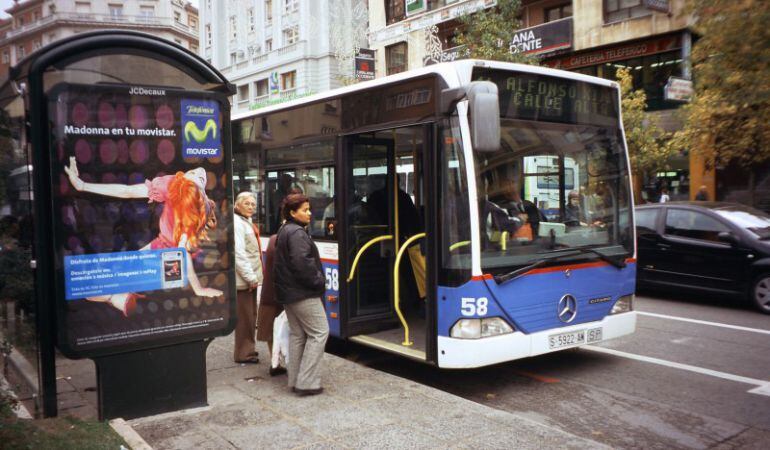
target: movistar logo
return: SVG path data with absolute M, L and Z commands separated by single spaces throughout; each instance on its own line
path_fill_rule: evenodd
M 206 123 L 204 129 L 200 130 L 196 124 L 192 121 L 186 122 L 184 129 L 185 140 L 188 141 L 194 140 L 199 143 L 203 143 L 207 138 L 210 131 L 212 132 L 212 138 L 217 138 L 217 125 L 214 119 L 209 119 Z

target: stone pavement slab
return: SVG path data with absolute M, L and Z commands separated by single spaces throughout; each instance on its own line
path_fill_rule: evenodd
M 286 376 L 269 377 L 266 346 L 259 348 L 262 361 L 258 365 L 232 363 L 232 335 L 212 341 L 207 353 L 209 406 L 136 419 L 127 422 L 155 449 L 203 448 L 276 449 L 444 448 L 533 448 L 607 448 L 602 445 L 536 422 L 524 416 L 501 411 L 404 379 L 368 368 L 330 354 L 325 354 L 322 365 L 324 394 L 299 398 L 286 388 Z

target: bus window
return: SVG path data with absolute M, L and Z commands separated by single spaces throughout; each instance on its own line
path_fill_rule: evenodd
M 312 213 L 309 231 L 314 238 L 327 239 L 336 239 L 334 227 L 334 141 L 329 139 L 306 143 L 265 149 L 265 221 L 267 234 L 276 233 L 282 221 L 280 211 L 283 198 L 292 193 L 300 193 L 309 197 Z
M 465 162 L 463 156 L 459 128 L 456 117 L 444 122 L 440 134 L 441 161 L 440 184 L 438 189 L 440 210 L 442 215 L 439 221 L 441 257 L 440 284 L 448 286 L 458 286 L 468 281 L 471 276 L 471 248 L 470 244 L 471 236 L 469 215 L 467 178 L 465 174 Z

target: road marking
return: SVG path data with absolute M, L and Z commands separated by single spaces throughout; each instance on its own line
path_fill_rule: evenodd
M 765 330 L 720 323 L 687 318 L 675 316 L 671 316 L 647 312 L 637 311 L 637 314 L 640 315 L 660 318 L 707 325 L 732 329 L 770 335 L 770 330 Z
M 748 391 L 749 393 L 770 396 L 770 380 L 761 380 L 727 373 L 705 368 L 664 360 L 620 351 L 608 348 L 589 345 L 580 348 L 593 351 L 655 364 L 711 376 L 723 379 L 752 385 L 758 387 Z

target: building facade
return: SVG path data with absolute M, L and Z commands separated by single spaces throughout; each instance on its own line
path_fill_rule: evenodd
M 362 0 L 201 0 L 200 8 L 201 18 L 201 55 L 215 66 L 237 86 L 237 93 L 233 99 L 233 112 L 237 113 L 342 86 L 350 75 L 346 62 L 352 67 L 352 56 L 356 49 L 366 42 L 366 2 Z
M 5 78 L 10 67 L 16 64 L 29 54 L 49 43 L 82 32 L 100 29 L 132 29 L 149 33 L 172 41 L 194 52 L 198 53 L 198 10 L 187 1 L 179 0 L 117 0 L 113 1 L 91 0 L 27 0 L 17 2 L 5 12 L 11 16 L 0 23 L 0 78 Z
M 538 55 L 542 65 L 612 79 L 618 68 L 628 67 L 633 75 L 635 88 L 646 91 L 649 112 L 664 130 L 672 131 L 682 127 L 676 112 L 684 102 L 673 95 L 666 95 L 671 80 L 680 80 L 687 90 L 690 78 L 689 57 L 693 38 L 689 30 L 693 20 L 684 10 L 685 0 L 522 0 L 521 16 L 522 28 L 512 43 L 506 43 L 511 50 Z M 496 6 L 497 0 L 375 0 L 369 2 L 370 47 L 374 50 L 378 77 L 439 62 L 461 58 L 464 52 L 453 43 L 460 24 L 458 17 Z M 691 199 L 701 184 L 706 184 L 714 198 L 715 182 L 713 173 L 706 170 L 700 162 L 683 153 L 669 160 L 670 169 L 649 180 L 645 180 L 651 200 L 663 184 L 667 186 L 673 199 Z

